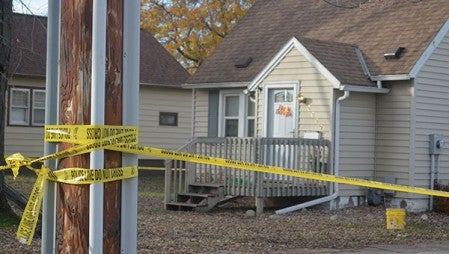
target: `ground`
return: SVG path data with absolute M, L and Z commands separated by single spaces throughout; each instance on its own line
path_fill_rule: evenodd
M 246 214 L 247 210 L 254 209 L 252 199 L 244 198 L 222 205 L 208 213 L 167 211 L 164 209 L 161 183 L 164 182 L 159 178 L 139 178 L 138 253 L 238 253 L 245 252 L 268 253 L 278 251 L 290 251 L 302 248 L 334 248 L 338 249 L 357 248 L 379 244 L 395 244 L 399 243 L 412 245 L 431 240 L 449 241 L 449 216 L 439 213 L 411 214 L 405 215 L 407 224 L 404 230 L 396 230 L 386 229 L 385 220 L 385 207 L 366 206 L 330 211 L 325 211 L 317 209 L 307 209 L 284 215 L 275 215 L 274 210 L 268 211 L 259 217 L 251 217 Z M 20 245 L 15 238 L 16 226 L 4 226 L 0 231 L 1 246 L 0 253 L 40 253 L 40 238 L 35 238 L 31 246 Z

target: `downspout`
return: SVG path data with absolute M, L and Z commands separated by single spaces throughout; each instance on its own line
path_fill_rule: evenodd
M 339 177 L 339 166 L 340 162 L 339 158 L 340 154 L 340 111 L 340 106 L 341 102 L 349 97 L 350 92 L 345 90 L 343 96 L 339 97 L 336 102 L 335 115 L 335 124 L 334 147 L 334 175 Z M 312 206 L 331 201 L 339 196 L 339 184 L 334 182 L 334 190 L 332 194 L 328 196 L 303 203 L 293 206 L 278 210 L 275 211 L 276 214 L 283 214 L 298 210 Z
M 382 89 L 380 88 L 384 88 L 382 86 L 382 82 L 383 81 L 379 80 L 377 82 L 377 88 Z
M 192 120 L 191 124 L 192 128 L 191 131 L 191 135 L 190 139 L 192 139 L 195 135 L 195 123 L 196 111 L 195 104 L 196 90 L 194 87 L 192 90 L 192 113 L 191 120 Z

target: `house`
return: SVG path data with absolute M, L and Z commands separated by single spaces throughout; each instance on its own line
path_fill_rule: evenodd
M 11 31 L 12 44 L 11 59 L 9 69 L 9 82 L 7 99 L 9 102 L 7 108 L 5 136 L 5 154 L 10 154 L 18 152 L 30 157 L 39 157 L 43 155 L 43 135 L 45 96 L 46 55 L 46 17 L 18 14 L 14 14 Z M 141 30 L 140 39 L 141 50 L 140 57 L 140 97 L 139 126 L 139 141 L 141 145 L 173 149 L 177 148 L 189 140 L 191 136 L 191 122 L 192 118 L 191 109 L 192 101 L 191 92 L 180 87 L 190 75 L 148 32 Z M 151 166 L 162 166 L 161 159 L 142 157 L 139 161 L 140 165 Z
M 199 138 L 186 147 L 198 153 L 310 171 L 432 189 L 434 181 L 446 186 L 449 182 L 449 151 L 440 145 L 449 138 L 449 3 L 444 0 L 408 1 L 397 0 L 381 1 L 354 1 L 258 0 L 245 16 L 189 79 L 183 87 L 193 89 L 194 99 L 193 135 Z M 254 196 L 258 212 L 262 212 L 267 197 L 295 197 L 297 204 L 278 211 L 282 213 L 318 204 L 324 205 L 332 209 L 374 202 L 382 198 L 393 207 L 405 207 L 408 211 L 417 212 L 428 210 L 433 200 L 428 196 L 399 192 L 373 190 L 356 186 L 299 180 L 266 174 L 258 174 L 217 167 L 205 170 L 200 166 L 190 166 L 196 170 L 189 176 L 186 191 L 167 197 L 166 202 L 174 204 L 170 208 L 185 208 L 182 203 L 190 202 L 200 187 L 203 193 L 205 183 L 218 186 L 219 199 L 211 202 L 213 206 L 229 196 Z

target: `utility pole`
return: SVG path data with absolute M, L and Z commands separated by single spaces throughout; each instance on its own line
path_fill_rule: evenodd
M 61 0 L 61 14 L 59 86 L 59 125 L 82 125 L 95 124 L 118 125 L 138 125 L 138 118 L 139 20 L 139 0 L 126 1 L 126 7 L 123 0 Z M 58 184 L 56 202 L 56 253 L 136 253 L 137 227 L 137 178 L 107 183 L 97 183 L 90 186 Z M 124 165 L 137 165 L 137 156 L 111 151 L 97 151 L 87 155 L 75 156 L 59 160 L 59 168 L 81 167 L 86 168 L 116 168 Z M 60 150 L 70 148 L 71 144 L 63 143 L 58 146 Z M 125 109 L 128 116 L 121 114 Z M 125 33 L 129 38 L 124 37 Z
M 122 75 L 123 71 L 123 10 L 124 4 L 123 0 L 113 1 L 109 0 L 107 7 L 107 26 L 106 69 L 105 125 L 122 125 L 123 116 L 122 111 L 123 103 L 123 79 Z M 104 184 L 104 212 L 105 210 L 104 219 L 104 244 L 103 248 L 105 253 L 120 253 L 121 226 L 121 181 L 115 181 Z M 117 168 L 122 166 L 121 153 L 112 151 L 105 151 L 105 168 Z
M 59 104 L 59 125 L 89 125 L 91 118 L 90 110 L 91 80 L 92 72 L 91 68 L 92 48 L 92 0 L 80 0 L 76 1 L 62 0 L 61 5 L 60 57 Z M 59 183 L 57 187 L 56 204 L 56 253 L 89 253 L 89 185 L 72 185 Z M 89 168 L 89 154 L 84 154 L 59 160 L 59 169 L 75 167 Z M 74 145 L 61 142 L 59 149 L 64 150 Z
M 1 46 L 0 51 L 0 164 L 5 166 L 4 155 L 4 144 L 5 122 L 6 103 L 5 99 L 7 86 L 7 74 L 10 56 L 10 31 L 12 12 L 12 0 L 0 0 L 0 42 Z M 6 197 L 3 191 L 4 181 L 4 174 L 3 170 L 0 174 L 0 214 L 8 212 L 11 210 L 7 202 Z

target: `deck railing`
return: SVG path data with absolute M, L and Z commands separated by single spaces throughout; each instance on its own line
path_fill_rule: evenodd
M 237 196 L 261 196 L 265 197 L 276 196 L 315 196 L 326 195 L 327 184 L 319 181 L 303 179 L 286 176 L 260 173 L 232 168 L 194 163 L 171 160 L 166 160 L 166 202 L 175 201 L 176 193 L 187 192 L 188 185 L 192 183 L 213 184 L 222 185 L 226 195 Z M 330 157 L 330 142 L 326 140 L 320 140 L 289 138 L 196 138 L 184 146 L 180 151 L 202 155 L 283 167 L 285 168 L 303 170 L 321 173 L 329 173 Z M 324 188 L 317 188 L 317 186 L 324 186 Z

